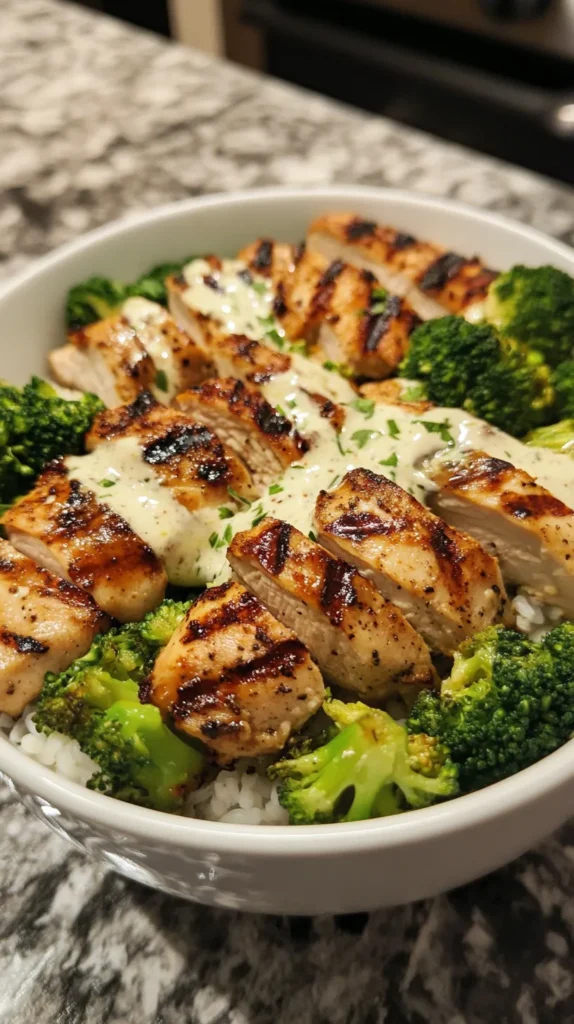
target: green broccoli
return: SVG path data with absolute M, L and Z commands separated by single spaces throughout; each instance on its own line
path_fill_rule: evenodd
M 537 352 L 531 352 L 514 342 L 503 343 L 489 324 L 472 324 L 457 316 L 449 316 L 428 321 L 417 327 L 411 336 L 409 351 L 400 368 L 401 376 L 423 380 L 428 398 L 440 405 L 462 408 L 516 436 L 521 436 L 529 430 L 546 422 L 552 417 L 554 394 L 550 381 L 550 370 Z
M 66 305 L 66 321 L 69 331 L 75 331 L 87 326 L 93 322 L 111 316 L 118 311 L 121 304 L 127 296 L 126 286 L 118 281 L 98 276 L 94 276 L 72 287 L 68 293 Z
M 158 649 L 167 643 L 191 603 L 166 600 L 140 623 L 123 625 L 97 637 L 86 655 L 78 659 L 61 674 L 47 673 L 37 705 L 34 724 L 43 732 L 59 731 L 75 738 L 84 752 L 99 765 L 100 770 L 87 784 L 91 788 L 128 801 L 162 810 L 179 811 L 190 783 L 202 772 L 203 756 L 197 749 L 171 732 L 162 720 L 159 710 L 152 705 L 139 703 L 138 689 L 151 669 Z
M 551 381 L 556 397 L 556 416 L 560 418 L 570 418 L 574 417 L 574 360 L 569 359 L 559 363 L 553 371 Z
M 483 787 L 517 772 L 552 752 L 568 740 L 574 731 L 574 624 L 566 623 L 556 627 L 538 644 L 515 632 L 499 627 L 491 627 L 465 642 L 456 653 L 451 674 L 443 683 L 439 694 L 426 691 L 420 694 L 407 722 L 409 733 L 433 737 L 449 750 L 452 761 L 457 767 L 461 790 L 467 792 Z
M 414 737 L 410 740 L 405 728 L 385 712 L 360 703 L 346 704 L 338 700 L 326 700 L 323 708 L 336 725 L 333 737 L 324 744 L 309 752 L 277 762 L 269 770 L 270 777 L 280 779 L 279 801 L 288 810 L 290 824 L 313 824 L 340 821 L 351 821 L 397 813 L 407 808 L 424 807 L 438 800 L 454 796 L 458 792 L 456 772 L 446 753 L 435 738 Z
M 165 283 L 167 277 L 181 272 L 183 267 L 197 257 L 191 256 L 184 260 L 160 264 L 152 268 L 135 282 L 127 287 L 127 296 L 140 296 L 163 305 L 167 304 L 167 295 Z
M 102 277 L 93 277 L 72 287 L 68 294 L 66 305 L 66 322 L 69 331 L 76 331 L 96 321 L 113 315 L 119 312 L 124 301 L 131 296 L 139 296 L 163 305 L 167 303 L 165 281 L 168 276 L 179 273 L 185 265 L 196 257 L 192 256 L 183 260 L 156 265 L 131 284 L 126 284 L 120 281 Z
M 539 447 L 547 448 L 560 453 L 567 454 L 574 457 L 574 419 L 565 419 L 551 425 L 539 428 L 529 433 L 524 440 L 527 444 Z
M 84 437 L 96 414 L 104 408 L 103 403 L 94 395 L 84 394 L 77 400 L 71 401 L 60 397 L 50 385 L 36 376 L 21 389 L 0 381 L 0 503 L 8 505 L 29 488 L 47 461 L 60 455 L 82 453 L 84 446 Z
M 497 327 L 502 337 L 513 339 L 542 354 L 544 360 L 552 366 L 571 356 L 574 344 L 574 280 L 567 274 L 551 266 L 545 266 L 533 268 L 519 265 L 498 276 L 490 287 L 485 309 L 486 318 Z

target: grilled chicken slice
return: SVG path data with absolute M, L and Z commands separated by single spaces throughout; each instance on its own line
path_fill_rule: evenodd
M 381 596 L 371 582 L 360 575 L 354 567 L 332 555 L 285 522 L 266 518 L 259 526 L 235 536 L 227 552 L 228 559 L 235 573 L 286 626 L 293 628 L 309 650 L 325 676 L 344 687 L 370 699 L 381 700 L 397 693 L 410 702 L 421 687 L 433 685 L 434 675 L 428 650 L 423 641 L 397 608 Z
M 207 590 L 194 604 L 166 647 L 160 652 L 146 687 L 146 696 L 166 715 L 171 716 L 177 728 L 205 744 L 220 764 L 226 764 L 242 756 L 257 756 L 281 751 L 292 732 L 298 730 L 320 707 L 325 694 L 321 675 L 302 642 L 263 607 L 256 597 L 235 581 Z
M 131 529 L 127 523 L 76 481 L 69 479 L 63 460 L 55 460 L 44 469 L 31 492 L 20 500 L 5 513 L 2 523 L 13 546 L 49 571 L 67 580 L 91 594 L 102 610 L 122 622 L 139 620 L 163 600 L 167 581 L 166 575 L 154 553 Z
M 435 407 L 433 402 L 423 399 L 408 399 L 409 388 L 405 386 L 405 381 L 398 378 L 393 378 L 385 381 L 375 381 L 364 384 L 359 389 L 362 396 L 372 400 L 379 404 L 396 406 L 404 412 L 418 416 Z
M 26 705 L 35 699 L 42 688 L 45 672 L 62 672 L 76 659 L 87 652 L 96 634 L 107 626 L 108 620 L 87 593 L 39 566 L 16 550 L 7 542 L 0 538 L 0 711 L 16 718 Z
M 142 390 L 153 387 L 156 373 L 153 361 L 127 319 L 122 316 L 113 316 L 90 325 L 69 335 L 69 343 L 51 352 L 48 357 L 51 372 L 59 384 L 95 393 L 110 408 L 133 401 Z
M 123 438 L 135 438 L 141 447 L 143 459 L 178 501 L 190 511 L 204 507 L 220 505 L 229 501 L 229 489 L 248 499 L 256 496 L 250 476 L 244 464 L 208 427 L 178 410 L 167 408 L 156 401 L 150 393 L 146 391 L 131 405 L 99 413 L 86 437 L 86 446 L 89 452 L 100 444 Z
M 540 485 L 527 473 L 502 460 L 488 456 L 483 452 L 472 452 L 456 463 L 429 462 L 424 469 L 439 489 L 428 496 L 433 507 L 448 522 L 467 531 L 499 559 L 503 576 L 508 583 L 523 585 L 543 601 L 559 607 L 570 617 L 574 616 L 574 512 Z
M 215 377 L 232 377 L 250 384 L 261 385 L 290 370 L 291 360 L 289 356 L 272 350 L 260 342 L 242 335 L 228 335 L 212 332 L 206 342 L 209 346 L 209 352 L 215 371 Z
M 260 491 L 265 488 L 293 462 L 299 460 L 309 447 L 308 442 L 298 434 L 290 421 L 267 402 L 257 387 L 231 378 L 210 380 L 183 393 L 176 400 L 177 408 L 188 414 L 196 421 L 217 430 L 228 446 L 242 458 L 250 470 L 256 488 Z
M 154 364 L 155 371 L 153 391 L 157 399 L 163 402 L 169 402 L 175 395 L 196 383 L 213 375 L 213 366 L 200 347 L 183 331 L 177 325 L 174 319 L 163 306 L 139 297 L 132 297 L 122 304 L 122 313 L 136 333 L 138 337 Z
M 468 259 L 434 244 L 417 240 L 411 235 L 350 213 L 334 213 L 321 216 L 311 224 L 308 237 L 308 248 L 330 260 L 343 260 L 374 273 L 383 286 L 391 292 L 408 298 L 418 315 L 424 320 L 450 313 L 460 314 L 469 306 L 484 299 L 490 284 L 498 274 L 490 270 L 476 257 Z
M 498 563 L 471 537 L 447 525 L 395 483 L 366 469 L 358 469 L 348 472 L 339 486 L 333 492 L 321 491 L 316 502 L 315 521 L 319 542 L 336 555 L 353 564 L 372 580 L 382 595 L 393 602 L 416 628 L 433 650 L 450 656 L 465 638 L 487 626 L 504 620 L 508 603 Z
M 270 275 L 276 294 L 274 312 L 289 339 L 303 338 L 312 343 L 317 343 L 325 358 L 348 367 L 355 376 L 387 377 L 395 370 L 407 351 L 409 335 L 419 321 L 407 301 L 396 296 L 383 296 L 376 275 L 338 260 L 330 262 L 314 252 L 304 249 L 296 250 L 281 243 L 268 243 L 270 247 Z M 258 243 L 239 254 L 253 267 Z M 291 263 L 285 252 L 291 248 Z

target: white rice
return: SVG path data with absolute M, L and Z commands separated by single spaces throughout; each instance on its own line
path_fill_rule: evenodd
M 187 816 L 214 821 L 238 824 L 287 824 L 287 812 L 280 806 L 277 795 L 277 784 L 267 778 L 265 772 L 269 759 L 240 760 L 232 771 L 221 770 L 216 776 L 188 797 L 184 812 Z M 36 761 L 70 780 L 85 786 L 98 767 L 80 748 L 77 741 L 57 732 L 47 735 L 37 731 L 34 724 L 34 705 L 29 705 L 17 721 L 4 714 L 0 714 L 0 729 L 7 733 L 11 742 Z M 561 610 L 556 607 L 543 604 L 536 598 L 521 589 L 513 601 L 518 629 L 536 641 L 563 618 Z

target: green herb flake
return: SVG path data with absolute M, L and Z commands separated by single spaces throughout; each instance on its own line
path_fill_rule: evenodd
M 377 316 L 384 313 L 387 305 L 386 301 L 380 301 L 371 306 L 369 310 L 369 314 L 373 316 Z
M 417 382 L 404 389 L 400 397 L 400 401 L 405 402 L 418 401 L 426 399 L 426 393 L 424 384 L 421 382 Z
M 311 529 L 308 534 L 309 540 L 310 538 L 313 542 L 317 542 L 317 536 L 313 530 Z
M 373 289 L 371 293 L 372 298 L 376 300 L 382 301 L 386 301 L 388 297 L 388 291 L 383 287 L 380 286 Z
M 247 507 L 251 506 L 251 502 L 240 495 L 229 485 L 227 489 L 229 495 L 234 499 Z
M 284 349 L 286 344 L 285 340 L 279 333 L 276 329 L 271 329 L 266 332 L 266 336 L 280 351 Z
M 209 543 L 212 548 L 216 548 L 217 544 L 219 540 L 219 536 L 217 532 L 213 532 L 210 536 L 209 539 Z
M 335 484 L 339 481 L 340 477 L 340 474 L 336 474 L 331 481 L 328 486 L 329 489 L 335 486 Z
M 286 415 L 285 411 L 282 406 L 278 404 L 278 405 L 275 406 L 276 411 L 284 418 L 287 418 Z
M 267 284 L 263 281 L 253 281 L 251 286 L 256 293 L 262 296 L 266 294 L 267 290 Z
M 289 349 L 290 353 L 298 354 L 306 357 L 308 355 L 307 344 L 304 340 L 299 340 L 291 344 Z
M 375 433 L 379 433 L 368 429 L 362 429 L 354 432 L 351 437 L 351 440 L 355 442 L 358 448 L 361 449 L 365 447 L 365 446 L 374 434 Z
M 350 404 L 353 409 L 363 414 L 366 419 L 369 419 L 373 417 L 375 409 L 375 401 L 367 398 L 358 398 L 351 402 Z
M 273 329 L 276 323 L 273 315 L 270 315 L 266 317 L 259 317 L 257 318 L 260 325 L 267 329 Z
M 342 455 L 346 455 L 347 453 L 343 447 L 342 448 L 341 434 L 340 432 L 336 432 L 336 441 L 339 451 Z
M 400 429 L 394 419 L 388 419 L 387 422 L 388 433 L 392 439 L 397 439 L 400 435 Z
M 454 439 L 448 430 L 451 426 L 450 422 L 446 420 L 442 422 L 438 422 L 422 420 L 416 420 L 412 422 L 420 423 L 428 433 L 438 433 L 443 441 L 446 443 L 454 443 Z
M 272 495 L 277 494 L 283 491 L 285 489 L 280 484 L 274 483 L 276 484 L 272 484 L 269 488 L 269 495 Z
M 218 510 L 219 514 L 219 519 L 222 520 L 227 519 L 233 517 L 234 513 L 232 510 L 225 506 L 221 506 Z
M 105 478 L 100 481 L 99 482 L 99 486 L 105 488 L 109 488 L 114 486 L 116 482 L 112 480 Z
M 231 541 L 233 537 L 233 530 L 231 524 L 228 524 L 223 534 L 223 539 L 224 543 L 228 545 Z
M 167 375 L 166 375 L 165 371 L 160 369 L 156 372 L 155 379 L 155 385 L 157 389 L 163 392 L 167 392 L 169 388 Z
M 289 399 L 285 402 L 290 409 L 294 409 L 297 405 L 297 403 L 296 399 L 292 398 L 293 399 Z
M 398 456 L 396 452 L 394 452 L 387 458 L 379 461 L 379 465 L 391 467 L 396 467 L 398 464 Z
M 330 360 L 328 360 L 322 363 L 323 368 L 337 373 L 341 376 L 347 379 L 351 378 L 353 374 L 351 369 L 345 365 L 336 363 Z
M 256 516 L 256 517 L 252 522 L 252 527 L 254 528 L 258 525 L 267 517 L 267 513 L 265 512 L 261 512 L 261 514 Z

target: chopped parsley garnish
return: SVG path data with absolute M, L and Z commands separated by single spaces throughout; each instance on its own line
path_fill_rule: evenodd
M 225 506 L 222 506 L 218 508 L 219 513 L 219 517 L 221 520 L 226 519 L 233 517 L 234 513 L 232 510 Z
M 218 533 L 214 531 L 209 538 L 209 543 L 212 548 L 216 550 L 219 550 L 227 545 L 231 542 L 233 536 L 233 532 L 231 524 L 228 524 L 221 538 Z
M 304 465 L 300 464 L 292 464 L 290 468 L 292 469 L 301 470 L 305 469 L 306 468 Z
M 384 313 L 387 304 L 386 301 L 380 301 L 372 305 L 369 310 L 369 314 L 373 316 L 377 316 Z
M 164 392 L 167 392 L 169 387 L 168 383 L 168 379 L 165 371 L 160 369 L 156 372 L 155 379 L 155 385 L 158 389 Z
M 229 544 L 233 537 L 233 530 L 231 524 L 228 524 L 223 534 L 223 541 L 225 544 Z
M 308 534 L 309 539 L 310 539 L 315 542 L 317 541 L 317 536 L 312 529 L 311 529 Z
M 428 433 L 438 433 L 443 441 L 447 443 L 454 443 L 454 439 L 448 430 L 451 426 L 450 422 L 447 420 L 440 422 L 421 420 L 412 421 L 422 424 Z
M 392 439 L 397 439 L 400 435 L 400 429 L 394 419 L 388 419 L 387 422 L 388 432 Z
M 384 301 L 388 298 L 388 291 L 383 287 L 380 286 L 373 289 L 371 295 L 375 300 Z
M 396 467 L 398 464 L 398 456 L 396 452 L 394 452 L 387 458 L 379 461 L 379 465 L 392 467 Z
M 257 514 L 255 518 L 252 522 L 252 527 L 255 527 L 267 517 L 267 513 L 262 510 Z
M 234 499 L 240 503 L 248 507 L 251 505 L 251 502 L 237 493 L 230 485 L 227 489 L 229 495 Z
M 277 494 L 283 491 L 284 489 L 280 484 L 274 483 L 276 484 L 272 484 L 269 488 L 269 494 L 272 495 Z
M 366 419 L 370 419 L 374 415 L 375 405 L 375 401 L 367 398 L 358 398 L 349 404 L 351 407 L 357 411 L 363 414 Z
M 421 382 L 416 382 L 405 389 L 400 396 L 400 400 L 406 402 L 422 400 L 426 399 L 426 393 L 424 384 Z
M 267 291 L 267 284 L 263 281 L 253 281 L 251 286 L 255 292 L 261 295 L 265 295 Z
M 298 354 L 306 357 L 308 353 L 307 348 L 307 344 L 304 340 L 300 340 L 295 342 L 291 343 L 289 350 L 291 353 Z
M 275 328 L 275 319 L 273 315 L 270 315 L 266 317 L 258 317 L 258 322 L 265 328 Z
M 216 546 L 219 540 L 219 536 L 217 532 L 214 531 L 210 536 L 209 539 L 209 543 L 212 548 L 216 548 Z
M 380 432 L 367 429 L 355 431 L 351 436 L 351 440 L 355 442 L 358 448 L 362 449 L 374 435 Z
M 334 362 L 330 360 L 326 360 L 328 361 L 323 362 L 323 368 L 337 373 L 341 376 L 347 379 L 352 377 L 352 370 L 344 364 L 339 364 Z
M 116 482 L 112 480 L 105 478 L 99 482 L 99 486 L 103 487 L 104 488 L 109 488 L 114 486 Z
M 286 418 L 286 414 L 284 409 L 283 409 L 281 405 L 277 404 L 275 407 L 276 411 L 284 418 Z
M 279 333 L 276 329 L 271 329 L 266 332 L 266 336 L 279 350 L 283 350 L 286 344 L 285 340 Z
M 286 402 L 287 406 L 291 409 L 295 408 L 297 406 L 297 402 L 296 399 L 292 398 L 293 399 L 287 399 Z
M 387 304 L 388 294 L 387 290 L 381 287 L 377 287 L 372 290 L 371 297 L 371 304 L 368 311 L 370 315 L 379 315 L 384 313 Z
M 342 448 L 341 436 L 340 432 L 336 432 L 336 439 L 337 445 L 339 450 L 342 455 L 346 455 L 347 453 L 343 447 Z
M 336 474 L 331 481 L 328 486 L 328 488 L 332 488 L 338 482 L 340 478 L 340 474 Z

